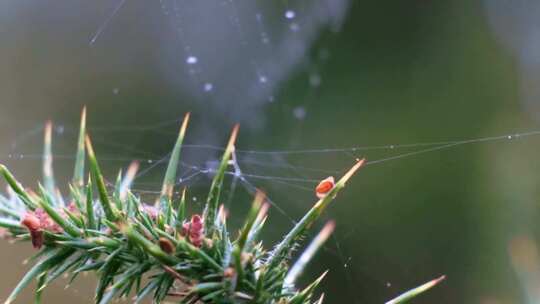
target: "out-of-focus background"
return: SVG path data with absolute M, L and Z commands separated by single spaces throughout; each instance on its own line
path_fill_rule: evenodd
M 416 1 L 333 0 L 268 2 L 236 0 L 217 1 L 63 1 L 0 1 L 0 161 L 8 166 L 26 186 L 35 187 L 40 177 L 42 126 L 50 118 L 55 124 L 55 169 L 58 182 L 67 182 L 71 173 L 79 113 L 85 104 L 89 111 L 89 128 L 107 175 L 110 179 L 132 159 L 140 159 L 144 175 L 134 188 L 150 201 L 165 169 L 160 162 L 172 145 L 179 120 L 187 110 L 193 113 L 185 155 L 181 184 L 192 185 L 191 198 L 194 211 L 201 207 L 209 177 L 200 172 L 214 165 L 219 152 L 199 145 L 222 146 L 234 122 L 242 123 L 238 150 L 274 151 L 269 153 L 238 152 L 243 180 L 230 178 L 224 200 L 231 210 L 233 223 L 239 224 L 249 204 L 250 187 L 264 188 L 274 203 L 265 237 L 269 246 L 315 201 L 312 190 L 317 181 L 349 167 L 358 156 L 374 161 L 357 175 L 325 216 L 338 222 L 335 236 L 302 279 L 305 284 L 327 268 L 331 271 L 323 285 L 329 303 L 382 303 L 400 292 L 445 273 L 448 279 L 440 286 L 419 298 L 414 303 L 537 303 L 538 263 L 535 245 L 540 236 L 538 197 L 540 136 L 516 136 L 495 140 L 487 137 L 540 130 L 540 3 L 536 1 Z M 31 245 L 2 242 L 0 253 L 0 298 L 6 297 L 28 267 L 23 261 L 32 254 Z M 93 277 L 82 277 L 65 291 L 66 280 L 61 280 L 45 292 L 44 303 L 92 303 Z M 447 147 L 410 156 L 431 146 L 415 145 L 406 149 L 398 144 L 445 142 L 485 137 L 481 142 Z M 31 288 L 17 303 L 32 302 Z

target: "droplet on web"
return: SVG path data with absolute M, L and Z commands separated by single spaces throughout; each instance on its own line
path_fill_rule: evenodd
M 302 106 L 298 106 L 293 109 L 293 114 L 295 118 L 299 120 L 303 120 L 306 116 L 306 109 Z
M 298 24 L 293 22 L 294 23 L 291 23 L 289 27 L 291 31 L 295 32 L 299 31 L 300 27 Z
M 205 92 L 209 92 L 213 90 L 213 84 L 211 83 L 205 83 L 203 87 L 203 88 Z
M 285 17 L 288 19 L 294 19 L 296 15 L 295 11 L 291 10 L 287 10 L 285 13 Z
M 268 80 L 266 76 L 259 76 L 259 82 L 262 83 L 267 83 Z
M 194 56 L 188 56 L 186 59 L 186 63 L 189 64 L 196 64 L 198 62 L 198 58 Z
M 313 87 L 319 87 L 321 83 L 321 78 L 319 74 L 318 73 L 314 73 L 309 76 L 309 84 Z
M 58 125 L 60 126 L 56 126 L 55 130 L 57 134 L 61 134 L 60 135 L 64 133 L 65 129 L 66 128 L 62 125 Z

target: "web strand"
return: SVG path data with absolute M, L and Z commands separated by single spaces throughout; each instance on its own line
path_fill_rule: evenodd
M 540 129 L 523 132 L 475 138 L 381 145 L 360 145 L 344 148 L 292 149 L 273 150 L 245 149 L 236 149 L 225 173 L 230 179 L 230 188 L 223 201 L 229 209 L 234 203 L 236 193 L 241 189 L 253 195 L 260 187 L 271 186 L 274 191 L 268 191 L 268 202 L 280 217 L 293 225 L 297 223 L 287 203 L 272 199 L 275 193 L 293 190 L 314 200 L 314 188 L 320 180 L 329 175 L 340 176 L 346 168 L 332 169 L 310 165 L 308 159 L 341 159 L 349 163 L 360 157 L 367 157 L 369 161 L 365 165 L 369 167 L 380 166 L 386 163 L 435 153 L 468 145 L 491 143 L 500 143 L 504 141 L 531 140 L 540 135 Z M 113 155 L 99 155 L 99 161 L 105 163 L 104 167 L 122 167 L 134 160 L 140 161 L 141 169 L 132 188 L 133 192 L 143 198 L 149 197 L 149 202 L 160 194 L 161 180 L 149 179 L 149 175 L 164 171 L 171 153 L 160 155 L 140 147 L 115 141 L 108 140 L 102 136 L 96 136 L 94 140 L 99 146 L 112 148 L 119 151 Z M 177 196 L 183 186 L 207 185 L 210 178 L 216 173 L 216 167 L 211 164 L 217 163 L 224 148 L 220 146 L 204 144 L 187 144 L 183 146 L 183 154 L 209 152 L 203 154 L 210 157 L 207 162 L 195 164 L 183 159 L 179 164 L 180 174 L 176 182 Z M 42 161 L 41 149 L 27 153 L 21 152 L 29 147 L 41 147 L 42 134 L 43 128 L 39 127 L 20 134 L 12 143 L 9 154 L 0 155 L 0 161 L 8 160 L 12 162 L 31 160 Z M 356 283 L 350 257 L 346 255 L 342 242 L 353 236 L 355 228 L 333 236 L 332 242 L 324 247 L 325 252 L 333 256 L 342 265 L 348 291 L 352 290 Z M 157 123 L 137 126 L 135 130 L 128 126 L 99 126 L 91 128 L 91 133 L 112 132 L 132 132 L 175 135 L 168 131 L 172 125 L 178 124 L 178 119 Z M 64 127 L 56 131 L 53 142 L 53 146 L 62 141 L 74 143 L 77 136 L 76 127 Z M 74 154 L 70 149 L 53 155 L 55 163 L 74 161 Z M 391 155 L 379 158 L 373 156 L 382 153 Z M 106 185 L 113 188 L 113 183 L 109 180 Z M 358 303 L 358 298 L 353 298 L 354 303 Z M 297 207 L 305 209 L 304 204 Z

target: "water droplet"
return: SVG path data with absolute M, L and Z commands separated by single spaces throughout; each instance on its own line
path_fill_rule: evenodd
M 512 139 L 512 136 L 510 135 L 507 136 L 508 139 Z
M 394 149 L 396 147 L 394 145 L 390 145 L 390 149 Z
M 113 88 L 112 92 L 114 95 L 118 95 L 119 93 L 119 88 Z
M 57 134 L 63 134 L 65 130 L 64 126 L 62 125 L 58 125 L 60 126 L 56 126 L 55 130 Z
M 197 197 L 194 196 L 192 199 L 195 203 L 197 201 Z
M 321 78 L 319 74 L 315 73 L 314 73 L 309 76 L 309 83 L 312 87 L 316 87 L 320 86 L 321 82 Z
M 259 76 L 259 82 L 262 83 L 267 83 L 268 80 L 266 76 Z
M 295 11 L 291 10 L 287 10 L 285 13 L 285 17 L 288 19 L 294 19 L 296 15 Z
M 293 114 L 295 118 L 299 120 L 303 120 L 306 116 L 306 109 L 302 106 L 298 106 L 293 109 Z
M 262 43 L 264 44 L 268 44 L 270 43 L 270 39 L 265 35 L 261 35 L 263 36 L 261 40 Z
M 291 31 L 295 32 L 299 31 L 300 27 L 298 24 L 293 22 L 294 23 L 291 23 L 289 27 Z
M 386 287 L 391 287 L 391 283 L 389 282 L 387 282 L 386 285 Z
M 211 83 L 205 83 L 203 87 L 203 88 L 205 92 L 209 92 L 213 90 L 213 84 Z
M 153 162 L 153 160 L 152 159 L 148 159 L 147 162 L 147 163 L 152 164 Z
M 196 64 L 198 62 L 198 58 L 194 56 L 188 56 L 186 59 L 186 63 L 189 64 Z

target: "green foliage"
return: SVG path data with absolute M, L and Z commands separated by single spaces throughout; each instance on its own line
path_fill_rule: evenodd
M 12 303 L 17 296 L 33 279 L 37 279 L 36 304 L 40 301 L 42 291 L 55 279 L 64 274 L 70 275 L 72 281 L 79 273 L 94 272 L 99 278 L 95 293 L 95 303 L 106 304 L 116 298 L 134 295 L 135 304 L 151 294 L 156 304 L 167 298 L 178 303 L 214 303 L 295 304 L 322 303 L 324 296 L 314 299 L 314 293 L 325 274 L 303 289 L 296 289 L 295 281 L 333 230 L 333 223 L 327 225 L 315 239 L 296 264 L 290 265 L 292 253 L 297 244 L 349 179 L 362 166 L 363 160 L 354 165 L 336 184 L 332 190 L 318 201 L 273 250 L 267 251 L 257 239 L 266 221 L 266 213 L 269 207 L 265 202 L 265 196 L 260 191 L 256 194 L 253 205 L 236 239 L 231 238 L 227 230 L 225 210 L 218 204 L 223 180 L 233 152 L 238 126 L 234 128 L 220 165 L 215 172 L 202 218 L 196 214 L 188 217 L 185 210 L 186 188 L 182 192 L 180 202 L 174 202 L 173 194 L 182 143 L 189 118 L 189 113 L 185 118 L 169 161 L 161 192 L 155 204 L 148 205 L 128 189 L 134 177 L 137 165 L 133 164 L 124 177 L 120 174 L 114 190 L 108 192 L 91 142 L 85 131 L 86 114 L 83 110 L 74 175 L 72 180 L 70 204 L 66 206 L 55 188 L 53 180 L 50 124 L 46 133 L 43 173 L 45 187 L 40 187 L 38 194 L 25 190 L 4 166 L 0 164 L 0 173 L 10 186 L 13 192 L 10 198 L 0 195 L 0 225 L 16 239 L 29 240 L 40 250 L 36 257 L 37 262 L 26 274 L 4 303 Z M 85 156 L 89 159 L 90 178 L 84 183 Z

